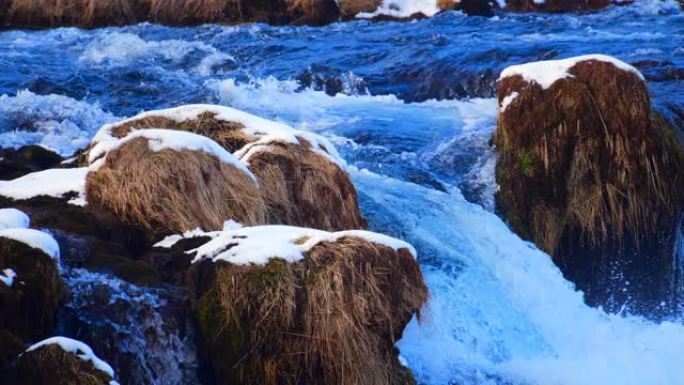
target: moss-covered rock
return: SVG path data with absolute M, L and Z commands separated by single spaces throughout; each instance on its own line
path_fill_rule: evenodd
M 684 159 L 672 128 L 652 111 L 650 99 L 645 83 L 638 71 L 626 64 L 605 56 L 589 56 L 560 61 L 531 63 L 504 70 L 498 86 L 499 114 L 494 140 L 498 154 L 496 177 L 500 188 L 496 196 L 497 209 L 519 235 L 534 242 L 551 255 L 567 277 L 586 293 L 588 301 L 611 309 L 618 308 L 628 302 L 639 303 L 646 312 L 658 308 L 665 299 L 672 272 L 673 231 L 678 220 L 682 202 L 681 184 L 684 167 Z M 621 280 L 610 279 L 616 275 L 623 276 Z

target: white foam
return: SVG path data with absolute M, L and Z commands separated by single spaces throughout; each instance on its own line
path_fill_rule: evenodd
M 54 151 L 63 156 L 69 156 L 77 150 L 86 146 L 94 132 L 105 123 L 117 120 L 113 115 L 102 110 L 97 103 L 92 104 L 59 95 L 38 95 L 26 90 L 16 92 L 16 96 L 0 95 L 0 147 L 18 147 L 31 144 L 38 144 Z
M 400 18 L 409 17 L 415 14 L 421 14 L 428 17 L 433 16 L 440 11 L 436 0 L 383 0 L 383 1 L 379 8 L 373 12 L 367 13 L 361 13 L 356 16 L 358 18 L 371 18 L 382 15 L 396 17 Z
M 30 218 L 26 214 L 21 211 L 14 208 L 6 208 L 4 209 L 0 209 L 0 230 L 4 229 L 15 228 L 28 228 L 30 224 Z
M 91 362 L 96 369 L 107 374 L 110 378 L 114 379 L 114 372 L 111 366 L 96 356 L 90 347 L 84 343 L 67 337 L 55 336 L 41 341 L 29 347 L 25 352 L 30 352 L 49 345 L 57 345 L 64 351 L 75 354 L 82 360 Z M 110 385 L 117 384 L 112 381 Z
M 375 212 L 399 213 L 389 225 L 422 251 L 425 261 L 422 266 L 432 296 L 424 324 L 410 323 L 399 346 L 402 355 L 416 374 L 419 383 L 439 384 L 460 383 L 505 383 L 574 385 L 637 384 L 658 384 L 677 385 L 681 383 L 680 367 L 684 367 L 684 325 L 669 322 L 653 323 L 637 317 L 612 315 L 585 305 L 582 294 L 566 281 L 549 256 L 517 236 L 495 215 L 467 202 L 457 194 L 449 194 L 361 171 L 353 171 L 351 175 L 359 191 L 367 196 L 367 204 Z
M 25 244 L 29 246 L 40 250 L 53 259 L 59 260 L 60 252 L 59 246 L 55 239 L 50 235 L 44 232 L 32 229 L 18 228 L 20 229 L 8 229 L 0 230 L 0 237 L 11 239 Z
M 196 51 L 206 55 L 192 71 L 202 76 L 211 76 L 213 66 L 228 61 L 235 61 L 232 56 L 219 50 L 212 46 L 201 41 L 192 41 L 172 39 L 156 41 L 143 39 L 137 34 L 129 32 L 103 31 L 85 48 L 79 58 L 82 62 L 109 67 L 120 67 L 130 65 L 137 61 L 156 59 L 176 62 L 180 62 Z
M 225 231 L 207 243 L 192 251 L 196 253 L 193 263 L 208 259 L 214 262 L 222 261 L 237 265 L 264 265 L 274 258 L 280 258 L 289 263 L 298 262 L 304 258 L 304 254 L 321 242 L 334 242 L 343 237 L 357 237 L 372 243 L 381 244 L 396 250 L 407 249 L 416 257 L 415 249 L 407 243 L 385 235 L 360 230 L 344 231 L 334 233 L 312 229 L 277 225 L 249 227 Z M 304 239 L 302 243 L 296 243 Z
M 643 80 L 643 76 L 636 68 L 615 58 L 604 55 L 595 54 L 591 55 L 584 55 L 566 59 L 534 62 L 511 66 L 503 70 L 498 80 L 518 75 L 522 76 L 525 81 L 539 84 L 542 88 L 547 89 L 559 79 L 567 78 L 572 76 L 568 71 L 579 62 L 592 60 L 610 63 L 619 69 L 633 73 Z
M 69 193 L 75 193 L 79 196 L 69 201 L 69 203 L 77 205 L 85 205 L 85 192 L 86 176 L 88 172 L 88 168 L 83 168 L 50 169 L 28 174 L 16 179 L 9 181 L 0 181 L 0 195 L 17 200 L 30 199 L 41 195 L 60 198 Z

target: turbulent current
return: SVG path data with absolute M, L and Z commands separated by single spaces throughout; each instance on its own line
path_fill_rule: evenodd
M 498 15 L 489 19 L 449 12 L 424 20 L 404 23 L 356 21 L 317 28 L 256 25 L 173 28 L 145 24 L 128 27 L 91 30 L 7 31 L 0 33 L 0 147 L 37 143 L 67 155 L 86 145 L 101 124 L 145 110 L 199 102 L 223 104 L 323 134 L 335 143 L 347 162 L 371 228 L 414 243 L 432 295 L 424 320 L 411 322 L 399 344 L 402 356 L 422 384 L 567 384 L 578 385 L 633 384 L 684 384 L 684 324 L 679 317 L 655 321 L 625 303 L 619 315 L 586 306 L 583 299 L 543 252 L 513 234 L 493 212 L 495 156 L 488 143 L 496 121 L 495 83 L 500 71 L 510 64 L 593 53 L 609 54 L 634 65 L 645 75 L 656 108 L 675 123 L 684 125 L 684 17 L 675 1 L 644 0 L 631 7 L 614 7 L 600 13 L 583 15 Z M 73 294 L 62 329 L 87 341 L 86 328 L 101 327 L 114 333 L 110 345 L 126 352 L 120 362 L 109 358 L 116 370 L 128 370 L 137 384 L 190 384 L 196 360 L 187 328 L 161 309 L 174 296 L 172 288 L 144 288 L 65 265 L 62 272 Z M 106 315 L 124 309 L 145 322 L 132 323 Z M 103 298 L 113 310 L 104 313 L 92 306 Z

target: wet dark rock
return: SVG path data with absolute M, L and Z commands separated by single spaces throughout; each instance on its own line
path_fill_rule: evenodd
M 43 147 L 35 145 L 30 145 L 16 149 L 8 148 L 4 149 L 0 149 L 0 180 L 10 180 L 20 177 L 29 173 L 43 170 L 59 166 L 63 159 L 61 156 Z
M 12 286 L 0 282 L 0 330 L 4 329 L 23 341 L 32 341 L 47 336 L 53 329 L 55 324 L 58 305 L 63 298 L 63 286 L 56 261 L 41 250 L 29 246 L 21 242 L 7 238 L 0 237 L 0 270 L 11 269 L 16 273 Z

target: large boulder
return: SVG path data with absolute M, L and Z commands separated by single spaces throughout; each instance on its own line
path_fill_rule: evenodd
M 682 201 L 682 154 L 671 128 L 651 110 L 651 101 L 642 75 L 634 68 L 613 58 L 599 54 L 562 60 L 531 63 L 510 67 L 502 72 L 498 87 L 499 115 L 494 140 L 498 154 L 496 176 L 499 188 L 496 198 L 497 208 L 517 233 L 551 254 L 566 276 L 585 292 L 589 302 L 615 309 L 627 303 L 640 303 L 644 309 L 658 308 L 666 299 L 671 273 L 674 234 Z
M 17 358 L 10 373 L 5 378 L 3 384 L 14 385 L 116 385 L 113 368 L 97 357 L 89 346 L 79 341 L 64 337 L 51 337 L 33 345 Z
M 308 132 L 296 130 L 284 124 L 267 120 L 227 107 L 208 105 L 188 105 L 175 108 L 147 112 L 123 121 L 104 126 L 93 140 L 96 146 L 101 142 L 108 142 L 127 136 L 134 130 L 142 130 L 159 127 L 190 132 L 211 138 L 246 164 L 258 180 L 259 190 L 266 204 L 267 211 L 266 223 L 302 226 L 334 231 L 349 229 L 365 228 L 366 224 L 359 210 L 357 193 L 348 175 L 344 170 L 344 163 L 332 144 L 321 136 Z M 225 217 L 221 220 L 234 219 L 240 222 L 240 218 Z
M 427 290 L 412 247 L 398 240 L 365 231 L 348 231 L 335 233 L 283 226 L 263 226 L 222 232 L 211 235 L 213 239 L 195 250 L 192 269 L 193 308 L 197 317 L 200 351 L 216 384 L 374 384 L 412 384 L 414 380 L 409 370 L 400 364 L 395 343 L 413 316 L 418 316 L 427 299 Z
M 54 328 L 58 306 L 62 297 L 62 283 L 58 269 L 59 247 L 56 241 L 48 234 L 35 230 L 24 228 L 0 229 L 0 327 L 22 341 L 31 341 L 45 336 Z
M 247 225 L 264 224 L 265 208 L 257 187 L 256 178 L 242 163 L 212 140 L 202 136 L 182 131 L 158 129 L 136 131 L 119 140 L 100 142 L 89 151 L 90 171 L 87 176 L 86 197 L 89 206 L 100 206 L 113 213 L 124 221 L 142 227 L 151 239 L 200 227 L 207 230 L 220 230 L 226 220 L 231 219 Z

